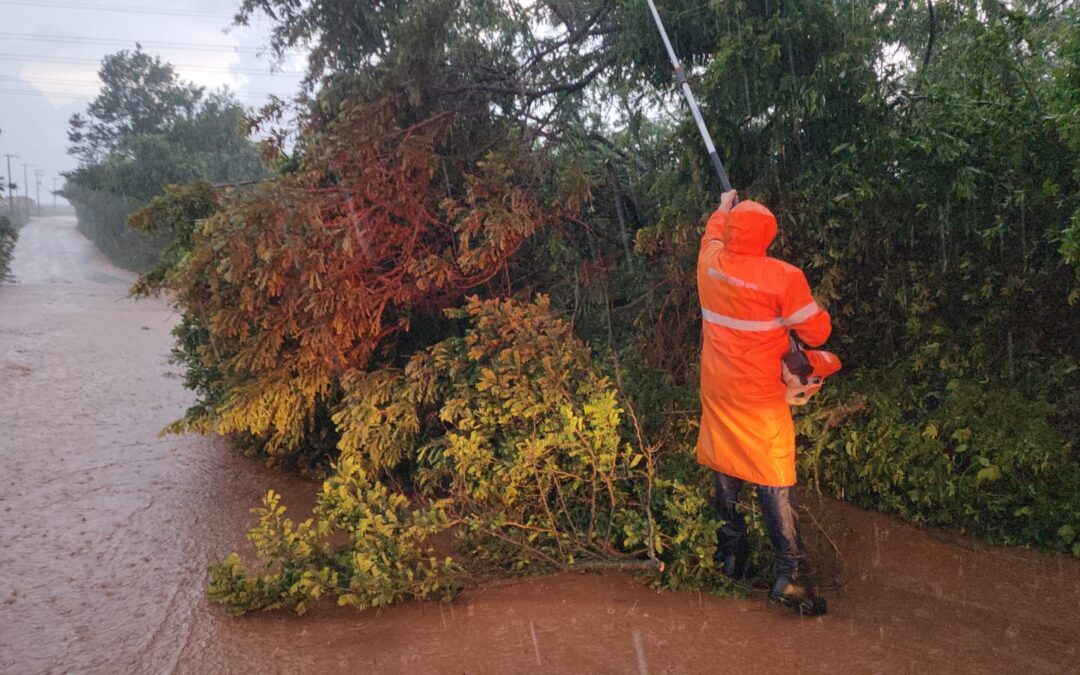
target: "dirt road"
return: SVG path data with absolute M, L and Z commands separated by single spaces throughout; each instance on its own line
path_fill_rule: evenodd
M 813 621 L 765 608 L 761 600 L 725 600 L 694 593 L 657 593 L 622 575 L 566 575 L 464 594 L 452 604 L 416 603 L 368 614 L 322 606 L 303 618 L 281 612 L 234 619 L 205 601 L 205 564 L 244 545 L 243 533 L 253 520 L 248 510 L 271 485 L 291 503 L 306 502 L 313 487 L 237 457 L 219 440 L 196 437 L 157 437 L 160 428 L 180 414 L 190 397 L 167 357 L 175 317 L 164 302 L 125 299 L 132 275 L 111 266 L 77 233 L 71 219 L 35 219 L 21 234 L 14 262 L 15 284 L 0 286 L 0 671 L 7 673 L 61 672 L 368 672 L 457 673 L 942 672 L 1062 673 L 1080 669 L 1080 561 L 1010 549 L 957 546 L 888 518 L 835 503 L 828 504 L 829 527 L 841 551 L 847 584 L 828 595 L 831 614 Z

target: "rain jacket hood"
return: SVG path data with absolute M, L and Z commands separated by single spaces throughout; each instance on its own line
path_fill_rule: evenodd
M 757 256 L 763 256 L 777 234 L 777 220 L 774 214 L 762 204 L 749 200 L 740 202 L 732 209 L 722 236 L 726 250 L 732 253 Z

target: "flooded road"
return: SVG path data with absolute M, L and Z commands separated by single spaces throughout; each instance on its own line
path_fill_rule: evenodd
M 268 482 L 279 478 L 253 464 L 237 460 L 222 443 L 198 437 L 158 437 L 158 433 L 191 399 L 167 359 L 174 316 L 163 302 L 125 299 L 134 275 L 114 267 L 74 229 L 74 219 L 36 219 L 21 232 L 12 266 L 16 283 L 0 286 L 0 456 L 4 469 L 0 492 L 0 670 L 21 673 L 49 670 L 156 672 L 178 665 L 186 655 L 196 659 L 198 648 L 224 618 L 209 610 L 202 596 L 207 562 L 225 548 L 237 545 L 247 509 Z
M 108 264 L 65 218 L 36 219 L 21 232 L 13 269 L 17 283 L 0 286 L 0 672 L 108 672 L 694 673 L 703 672 L 1069 672 L 1080 662 L 1080 561 L 1017 550 L 951 544 L 888 518 L 830 501 L 826 523 L 839 548 L 847 584 L 828 595 L 831 613 L 813 621 L 766 609 L 761 599 L 733 601 L 692 593 L 656 593 L 625 575 L 566 575 L 466 593 L 452 604 L 414 603 L 368 614 L 321 605 L 303 618 L 282 611 L 235 619 L 205 600 L 206 564 L 233 550 L 248 551 L 242 535 L 253 523 L 252 508 L 268 486 L 282 492 L 296 519 L 315 487 L 238 457 L 219 439 L 157 435 L 191 400 L 175 367 L 166 362 L 176 317 L 163 300 L 135 301 L 125 298 L 133 275 Z

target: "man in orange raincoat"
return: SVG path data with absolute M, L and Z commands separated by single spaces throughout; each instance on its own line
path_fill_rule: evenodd
M 831 335 L 831 317 L 815 303 L 802 270 L 764 254 L 777 233 L 777 219 L 763 204 L 744 200 L 732 209 L 736 191 L 723 194 L 719 209 L 710 217 L 701 244 L 697 266 L 697 281 L 702 313 L 704 337 L 701 370 L 702 415 L 697 450 L 697 460 L 717 473 L 717 508 L 723 522 L 718 542 L 725 573 L 736 580 L 745 576 L 748 553 L 745 522 L 736 505 L 743 482 L 755 483 L 777 562 L 777 579 L 770 592 L 770 600 L 811 616 L 826 613 L 825 601 L 815 596 L 800 578 L 799 567 L 804 555 L 796 511 L 794 427 L 781 376 L 781 359 L 788 350 L 790 329 L 808 345 L 819 346 Z

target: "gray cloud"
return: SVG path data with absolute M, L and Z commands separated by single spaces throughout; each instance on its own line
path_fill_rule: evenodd
M 68 120 L 73 113 L 83 111 L 98 91 L 97 66 L 103 56 L 135 45 L 135 41 L 177 43 L 173 47 L 144 45 L 144 49 L 175 65 L 183 78 L 209 88 L 228 85 L 246 106 L 259 106 L 267 93 L 286 98 L 297 92 L 299 75 L 270 75 L 270 57 L 256 55 L 256 50 L 265 47 L 268 30 L 266 22 L 253 22 L 252 26 L 227 30 L 234 5 L 206 0 L 179 0 L 147 6 L 215 16 L 173 16 L 134 12 L 87 11 L 49 6 L 51 0 L 43 0 L 43 6 L 0 5 L 0 152 L 20 155 L 21 159 L 12 161 L 15 181 L 22 184 L 22 167 L 14 162 L 30 162 L 46 172 L 41 187 L 51 189 L 52 177 L 77 165 L 66 153 Z M 244 51 L 227 53 L 198 45 L 236 45 Z M 78 36 L 80 41 L 64 41 L 20 36 Z M 139 8 L 135 0 L 117 0 L 103 5 Z M 299 70 L 303 66 L 299 58 L 285 69 Z M 71 5 L 73 0 L 54 0 L 52 4 Z M 6 174 L 6 164 L 0 159 L 0 174 Z M 263 74 L 239 72 L 253 70 Z M 31 172 L 31 197 L 34 180 Z

